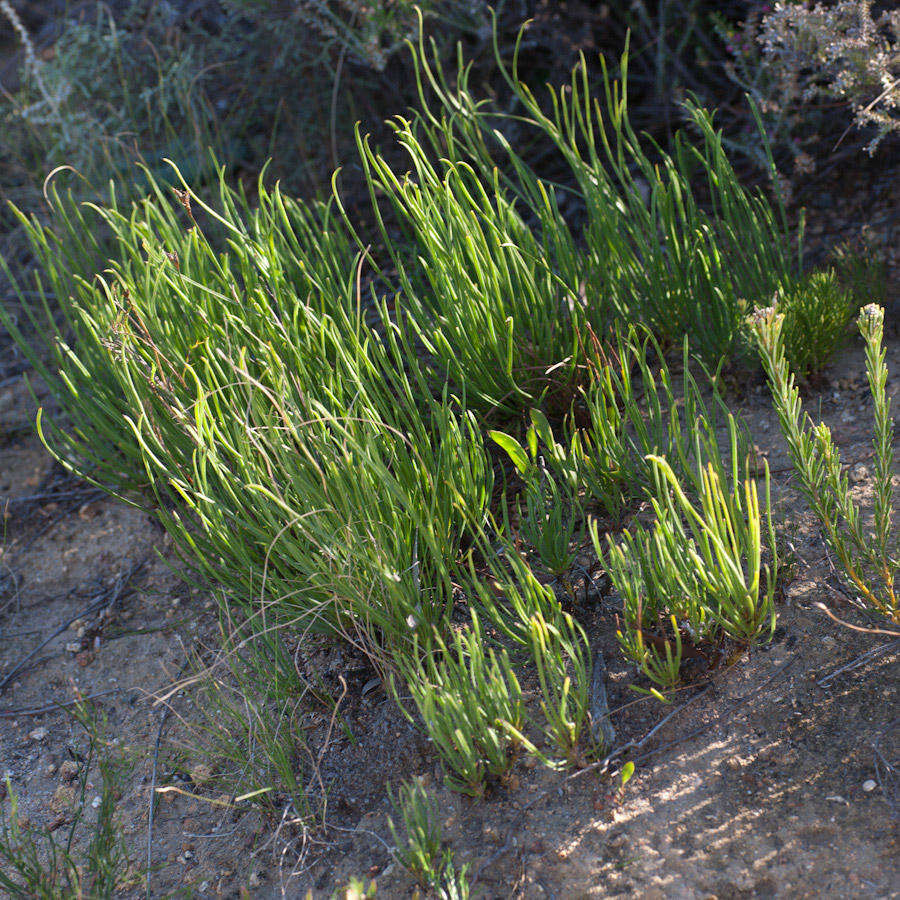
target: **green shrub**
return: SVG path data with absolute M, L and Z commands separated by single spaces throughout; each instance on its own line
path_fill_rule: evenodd
M 489 435 L 507 454 L 526 486 L 526 499 L 533 505 L 533 497 L 544 494 L 542 484 L 546 478 L 553 481 L 552 490 L 558 494 L 562 491 L 571 512 L 565 521 L 568 545 L 575 536 L 574 526 L 581 506 L 586 502 L 598 503 L 610 516 L 617 517 L 626 501 L 624 490 L 626 450 L 624 444 L 624 422 L 616 405 L 601 406 L 605 398 L 598 395 L 591 386 L 589 395 L 594 399 L 595 428 L 591 430 L 572 428 L 571 417 L 563 424 L 563 444 L 557 442 L 549 422 L 541 410 L 531 409 L 531 423 L 525 434 L 525 448 L 512 435 L 496 430 L 489 431 Z M 609 375 L 605 368 L 598 372 L 595 367 L 592 371 L 592 385 Z M 555 520 L 562 515 L 562 504 L 558 502 L 559 512 L 552 514 Z M 541 528 L 532 544 L 540 542 Z M 551 532 L 559 529 L 548 523 Z M 534 524 L 533 515 L 527 524 Z M 579 495 L 584 491 L 584 502 Z M 554 540 L 552 532 L 547 538 Z
M 229 590 L 270 634 L 278 622 L 345 633 L 378 658 L 390 635 L 406 635 L 411 618 L 428 630 L 442 621 L 450 606 L 449 566 L 471 520 L 478 522 L 491 495 L 492 472 L 471 414 L 445 397 L 434 400 L 383 304 L 373 310 L 379 330 L 368 325 L 355 282 L 362 259 L 353 255 L 343 224 L 327 207 L 308 208 L 260 186 L 258 210 L 249 212 L 245 198 L 222 186 L 216 208 L 187 192 L 175 206 L 161 191 L 127 214 L 112 206 L 100 212 L 117 238 L 118 258 L 102 280 L 72 276 L 71 256 L 55 250 L 67 241 L 32 221 L 33 237 L 77 343 L 59 334 L 48 303 L 31 312 L 51 348 L 56 371 L 30 349 L 36 368 L 72 416 L 72 428 L 50 426 L 45 441 L 62 463 L 104 486 L 144 503 L 154 498 L 156 512 L 192 567 Z M 8 327 L 25 342 L 8 313 Z M 79 231 L 77 219 L 64 226 Z
M 778 296 L 778 305 L 784 316 L 783 335 L 786 357 L 792 370 L 801 378 L 817 372 L 825 365 L 848 336 L 849 326 L 860 305 L 858 297 L 842 284 L 833 269 L 812 273 Z
M 579 742 L 589 717 L 591 674 L 591 654 L 586 634 L 581 626 L 548 597 L 546 616 L 541 610 L 534 610 L 528 620 L 531 651 L 537 670 L 541 693 L 541 709 L 544 715 L 546 735 L 570 764 L 579 760 Z
M 524 220 L 499 182 L 498 173 L 485 180 L 466 161 L 433 163 L 412 125 L 400 118 L 393 123 L 396 138 L 409 157 L 414 172 L 400 175 L 361 137 L 359 145 L 382 235 L 399 273 L 406 321 L 435 362 L 439 375 L 446 374 L 466 395 L 468 402 L 486 411 L 513 412 L 539 402 L 549 389 L 566 396 L 584 373 L 584 341 L 591 316 L 577 297 L 583 276 L 581 261 L 552 192 L 544 192 L 538 218 L 541 226 L 537 234 Z M 377 201 L 384 194 L 405 229 L 410 250 L 390 235 Z
M 452 851 L 442 846 L 442 831 L 437 803 L 428 796 L 427 792 L 417 780 L 401 786 L 395 806 L 402 819 L 404 830 L 403 840 L 399 836 L 392 819 L 388 819 L 389 828 L 397 846 L 396 855 L 400 862 L 417 880 L 422 886 L 433 891 L 437 897 L 448 900 L 463 900 L 469 896 L 469 888 L 467 878 L 468 864 L 458 870 L 454 867 Z
M 744 314 L 800 278 L 802 239 L 795 255 L 783 206 L 740 184 L 712 115 L 689 98 L 682 107 L 688 128 L 674 136 L 670 153 L 634 131 L 629 119 L 627 79 L 628 49 L 620 62 L 621 82 L 610 79 L 603 59 L 602 98 L 593 97 L 586 61 L 582 57 L 566 85 L 549 93 L 549 113 L 520 75 L 518 47 L 510 67 L 495 44 L 498 69 L 525 112 L 514 123 L 531 126 L 552 143 L 571 170 L 588 218 L 583 237 L 589 257 L 583 278 L 588 298 L 605 298 L 625 321 L 643 320 L 660 339 L 679 341 L 688 333 L 693 351 L 712 364 L 742 347 Z M 486 172 L 493 166 L 492 147 L 499 147 L 511 162 L 508 186 L 540 215 L 536 177 L 502 133 L 509 117 L 470 95 L 467 70 L 462 68 L 454 90 L 449 87 L 439 63 L 428 58 L 423 44 L 418 51 L 418 76 L 436 95 L 441 114 L 423 106 L 422 122 L 433 142 L 447 145 L 453 158 L 472 156 Z
M 578 526 L 583 514 L 573 498 L 563 496 L 555 480 L 544 473 L 526 483 L 524 507 L 519 498 L 517 505 L 519 534 L 534 549 L 544 566 L 556 577 L 561 577 L 570 571 L 575 562 L 575 551 L 572 546 L 581 539 Z
M 550 588 L 540 583 L 507 534 L 499 536 L 500 548 L 489 552 L 490 541 L 483 530 L 478 536 L 473 547 L 484 558 L 486 571 L 477 576 L 472 553 L 455 577 L 471 607 L 478 610 L 516 650 L 535 665 L 539 685 L 544 734 L 556 750 L 561 751 L 565 763 L 575 763 L 580 757 L 580 740 L 590 720 L 589 698 L 592 669 L 590 644 L 583 628 L 562 606 Z M 553 768 L 560 763 L 548 756 L 520 729 L 514 730 L 508 722 L 506 726 L 525 749 Z
M 728 410 L 714 380 L 704 371 L 699 379 L 693 374 L 688 342 L 683 342 L 680 379 L 674 374 L 657 342 L 645 327 L 630 326 L 599 352 L 589 367 L 589 378 L 577 402 L 583 404 L 587 425 L 576 428 L 574 410 L 563 424 L 562 442 L 558 442 L 545 415 L 539 409 L 531 412 L 532 421 L 525 435 L 525 447 L 511 435 L 494 429 L 488 435 L 505 451 L 525 484 L 534 487 L 543 467 L 558 482 L 572 507 L 593 505 L 617 521 L 629 502 L 642 498 L 652 485 L 652 468 L 646 459 L 651 453 L 667 457 L 679 475 L 700 489 L 695 463 L 717 447 L 716 430 L 730 419 Z M 748 437 L 744 426 L 735 427 L 740 452 L 746 455 Z

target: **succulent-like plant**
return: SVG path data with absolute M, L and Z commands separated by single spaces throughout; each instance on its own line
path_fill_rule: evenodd
M 724 635 L 741 647 L 750 647 L 775 629 L 774 593 L 779 567 L 770 504 L 768 467 L 765 471 L 765 521 L 762 517 L 756 484 L 746 470 L 741 478 L 734 457 L 728 475 L 710 461 L 698 469 L 699 489 L 696 499 L 689 497 L 668 461 L 662 456 L 649 456 L 655 482 L 650 501 L 656 518 L 650 528 L 639 526 L 618 542 L 607 534 L 604 548 L 596 523 L 592 523 L 591 539 L 623 601 L 623 619 L 618 635 L 622 649 L 652 682 L 667 688 L 678 682 L 686 647 L 706 657 Z M 767 546 L 771 562 L 763 563 L 763 548 Z
M 448 784 L 459 791 L 475 796 L 483 795 L 488 779 L 504 777 L 514 762 L 515 752 L 524 726 L 525 712 L 521 687 L 505 650 L 491 647 L 474 610 L 470 628 L 453 631 L 447 640 L 438 634 L 427 644 L 416 641 L 403 652 L 395 653 L 395 664 L 420 714 L 422 722 L 446 769 Z

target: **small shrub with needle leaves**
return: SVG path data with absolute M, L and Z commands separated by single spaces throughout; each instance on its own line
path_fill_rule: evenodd
M 840 453 L 825 422 L 815 425 L 803 409 L 800 393 L 786 355 L 784 336 L 785 317 L 776 307 L 760 311 L 753 320 L 758 347 L 793 468 L 804 496 L 821 523 L 827 543 L 837 559 L 848 588 L 851 602 L 900 624 L 900 611 L 895 584 L 900 562 L 900 545 L 892 525 L 893 507 L 893 456 L 894 427 L 887 390 L 888 371 L 883 343 L 884 308 L 870 303 L 859 312 L 858 327 L 865 343 L 866 371 L 874 409 L 873 449 L 874 453 L 873 506 L 874 519 L 871 531 L 865 525 L 861 508 L 852 497 L 848 479 L 842 468 Z

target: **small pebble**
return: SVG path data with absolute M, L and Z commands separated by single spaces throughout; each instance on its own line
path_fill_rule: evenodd
M 867 793 L 873 791 L 876 787 L 876 783 L 873 779 L 869 779 L 863 782 L 862 787 L 863 791 Z
M 860 463 L 852 467 L 849 474 L 850 481 L 854 483 L 859 483 L 868 479 L 869 475 L 867 467 Z
M 199 764 L 192 768 L 190 772 L 191 779 L 197 786 L 202 785 L 209 781 L 213 776 L 213 770 L 209 765 L 203 764 Z
M 49 732 L 46 727 L 40 727 L 33 730 L 29 733 L 29 738 L 34 741 L 39 742 L 43 741 L 48 736 Z

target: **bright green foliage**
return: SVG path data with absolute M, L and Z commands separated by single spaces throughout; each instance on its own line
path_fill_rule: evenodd
M 28 345 L 4 308 L 0 315 L 26 351 L 32 364 L 74 420 L 66 432 L 50 423 L 46 441 L 63 463 L 103 485 L 125 493 L 152 487 L 138 439 L 129 437 L 127 423 L 139 428 L 142 416 L 152 415 L 157 393 L 189 405 L 203 383 L 203 368 L 213 367 L 207 378 L 235 378 L 234 367 L 249 366 L 245 377 L 252 379 L 276 350 L 293 353 L 289 361 L 299 387 L 315 383 L 323 394 L 340 388 L 342 376 L 359 360 L 346 357 L 338 327 L 354 333 L 355 323 L 348 311 L 339 325 L 321 316 L 326 307 L 335 312 L 353 304 L 354 256 L 341 222 L 326 207 L 307 207 L 261 189 L 258 209 L 251 212 L 245 198 L 227 187 L 221 179 L 218 210 L 193 198 L 194 211 L 208 223 L 209 236 L 162 186 L 151 180 L 152 194 L 138 206 L 119 205 L 113 193 L 106 207 L 83 207 L 51 188 L 54 230 L 22 215 L 44 273 L 37 284 L 41 302 L 21 301 L 52 354 L 49 367 Z M 103 260 L 99 233 L 110 230 L 115 254 L 103 276 L 92 277 Z M 211 396 L 218 409 L 244 401 L 224 388 Z M 54 302 L 65 317 L 61 326 L 53 317 Z M 198 385 L 188 376 L 190 368 L 201 370 Z M 157 426 L 177 432 L 181 426 L 162 421 Z
M 331 896 L 331 900 L 374 900 L 377 894 L 377 885 L 374 879 L 370 880 L 367 885 L 364 879 L 353 877 L 346 886 L 334 892 Z
M 624 451 L 623 434 L 624 423 L 617 405 L 602 406 L 605 398 L 597 395 L 591 387 L 591 396 L 596 398 L 594 416 L 595 428 L 590 432 L 570 427 L 570 420 L 563 424 L 565 445 L 557 442 L 547 418 L 540 410 L 534 409 L 530 412 L 532 422 L 525 434 L 526 449 L 511 435 L 496 430 L 488 432 L 490 436 L 507 454 L 528 488 L 534 490 L 535 483 L 543 471 L 558 484 L 557 491 L 564 491 L 572 507 L 581 505 L 580 491 L 584 491 L 584 502 L 595 501 L 609 514 L 617 517 L 625 501 L 622 484 Z M 592 379 L 608 378 L 607 368 L 592 367 Z
M 526 483 L 524 505 L 518 500 L 518 513 L 519 533 L 537 553 L 541 561 L 554 576 L 561 577 L 570 571 L 575 562 L 575 550 L 573 545 L 579 541 L 583 530 L 577 526 L 583 514 L 571 498 L 563 496 L 555 480 L 544 472 Z
M 604 67 L 602 100 L 592 96 L 587 65 L 583 58 L 575 68 L 569 82 L 550 94 L 549 113 L 520 76 L 518 47 L 510 68 L 495 44 L 498 67 L 525 111 L 515 121 L 532 125 L 550 139 L 572 171 L 587 212 L 585 239 L 590 257 L 585 278 L 587 296 L 610 300 L 624 320 L 643 320 L 661 338 L 679 341 L 688 333 L 693 351 L 712 364 L 733 351 L 742 339 L 744 314 L 779 289 L 790 285 L 800 276 L 800 251 L 794 256 L 783 206 L 775 206 L 760 192 L 747 190 L 739 183 L 711 114 L 689 99 L 682 105 L 689 127 L 700 139 L 690 140 L 684 131 L 675 136 L 670 154 L 634 131 L 629 120 L 627 96 L 627 49 L 620 63 L 621 82 L 613 82 Z M 461 67 L 454 90 L 450 88 L 437 60 L 431 60 L 422 44 L 416 57 L 420 83 L 429 87 L 441 106 L 441 117 L 428 108 L 426 92 L 422 90 L 423 117 L 433 140 L 443 140 L 453 158 L 471 156 L 487 171 L 493 164 L 491 146 L 499 146 L 511 162 L 508 186 L 528 204 L 535 204 L 537 179 L 502 134 L 504 115 L 471 95 L 468 86 L 469 69 Z
M 662 457 L 650 456 L 655 486 L 650 499 L 656 519 L 650 529 L 639 526 L 619 543 L 607 534 L 605 552 L 595 522 L 592 528 L 593 543 L 623 601 L 623 623 L 618 635 L 623 650 L 653 682 L 667 688 L 678 682 L 686 641 L 701 651 L 714 647 L 722 635 L 748 648 L 775 628 L 774 590 L 777 578 L 777 560 L 769 496 L 768 469 L 765 474 L 765 524 L 761 519 L 756 483 L 746 475 L 740 479 L 732 426 L 732 465 L 730 473 L 711 462 L 700 468 L 698 499 L 690 499 L 669 463 Z M 763 527 L 772 563 L 763 565 Z
M 471 628 L 453 631 L 446 641 L 437 633 L 430 647 L 415 641 L 406 653 L 396 655 L 395 664 L 403 677 L 427 731 L 446 768 L 448 783 L 456 789 L 474 796 L 483 795 L 487 779 L 503 778 L 513 763 L 525 716 L 521 689 L 506 650 L 492 648 L 473 610 Z
M 571 545 L 579 538 L 578 525 L 582 515 L 578 493 L 580 482 L 578 469 L 582 459 L 576 442 L 567 451 L 555 442 L 547 419 L 540 410 L 532 409 L 531 414 L 532 422 L 526 433 L 527 451 L 513 436 L 497 431 L 489 432 L 490 437 L 506 452 L 524 483 L 524 506 L 520 497 L 517 502 L 519 534 L 530 544 L 546 567 L 556 576 L 562 576 L 571 569 L 576 559 Z M 507 533 L 511 530 L 504 502 L 504 526 Z M 540 434 L 546 454 L 539 453 L 538 436 Z
M 528 621 L 532 655 L 536 664 L 541 692 L 541 709 L 544 714 L 546 735 L 569 763 L 577 760 L 581 734 L 589 719 L 589 694 L 591 679 L 591 655 L 586 634 L 579 624 L 554 601 L 550 603 L 548 598 L 546 618 L 540 610 L 534 611 Z
M 398 142 L 409 155 L 413 173 L 400 175 L 361 137 L 359 144 L 382 234 L 399 272 L 407 323 L 435 362 L 466 394 L 468 402 L 483 410 L 515 411 L 539 401 L 548 390 L 571 396 L 574 383 L 583 375 L 585 322 L 590 321 L 577 295 L 583 276 L 583 265 L 551 191 L 542 191 L 538 233 L 527 225 L 500 184 L 497 171 L 484 178 L 466 161 L 433 164 L 413 126 L 402 118 L 392 122 Z M 407 232 L 410 250 L 392 238 L 379 207 L 377 193 L 384 193 Z
M 823 526 L 827 541 L 860 605 L 889 618 L 896 624 L 900 621 L 900 610 L 894 585 L 900 561 L 897 538 L 892 527 L 893 423 L 886 388 L 888 374 L 883 339 L 884 309 L 871 303 L 861 311 L 858 324 L 866 346 L 866 369 L 874 407 L 874 529 L 872 533 L 863 525 L 860 508 L 852 497 L 847 476 L 842 472 L 840 454 L 832 439 L 830 429 L 823 423 L 815 425 L 803 410 L 799 392 L 786 357 L 783 333 L 784 317 L 777 309 L 762 310 L 755 318 L 753 325 L 781 427 L 801 490 Z
M 590 424 L 581 430 L 572 426 L 573 415 L 565 421 L 563 443 L 558 442 L 543 412 L 533 409 L 524 447 L 513 436 L 497 430 L 488 434 L 507 453 L 525 484 L 535 491 L 543 467 L 553 477 L 572 505 L 593 503 L 616 520 L 630 500 L 639 499 L 652 486 L 652 468 L 646 459 L 649 454 L 665 455 L 680 476 L 699 489 L 696 461 L 718 458 L 717 427 L 728 419 L 728 410 L 712 379 L 693 376 L 687 341 L 683 344 L 681 383 L 676 380 L 658 344 L 643 327 L 631 327 L 619 333 L 610 348 L 591 361 L 589 382 L 581 394 Z M 745 456 L 748 441 L 745 429 L 735 427 L 739 453 Z
M 466 876 L 468 864 L 457 871 L 454 865 L 452 851 L 442 847 L 442 831 L 437 804 L 417 780 L 401 786 L 395 806 L 402 817 L 404 836 L 401 840 L 392 818 L 388 819 L 389 828 L 397 846 L 396 855 L 401 864 L 425 887 L 435 892 L 436 896 L 450 900 L 466 898 L 469 894 Z
M 191 718 L 187 752 L 211 768 L 211 781 L 216 793 L 224 791 L 234 797 L 242 797 L 267 814 L 280 814 L 289 799 L 295 817 L 307 818 L 314 809 L 306 790 L 306 764 L 308 756 L 302 699 L 305 691 L 292 666 L 280 665 L 272 659 L 271 641 L 252 636 L 240 641 L 237 634 L 222 634 L 220 655 L 213 666 L 208 667 L 198 658 L 191 661 L 200 679 L 200 688 L 196 696 L 196 712 Z
M 470 604 L 481 609 L 490 622 L 507 638 L 529 654 L 537 668 L 545 734 L 569 763 L 577 759 L 580 738 L 589 720 L 589 695 L 592 670 L 590 645 L 583 629 L 562 607 L 551 589 L 539 582 L 525 560 L 507 539 L 500 557 L 495 554 L 487 559 L 488 579 L 477 577 L 471 561 L 468 572 L 462 567 L 455 579 L 467 594 Z M 518 737 L 527 750 L 553 766 L 558 765 L 546 756 L 520 731 Z M 483 553 L 485 549 L 483 535 L 477 546 Z
M 746 430 L 735 423 L 715 384 L 709 377 L 699 380 L 693 375 L 688 340 L 683 341 L 682 370 L 679 385 L 654 338 L 645 329 L 632 327 L 618 337 L 602 366 L 597 368 L 585 396 L 590 424 L 583 442 L 586 454 L 604 462 L 600 473 L 593 476 L 599 483 L 593 494 L 609 497 L 605 507 L 610 510 L 617 489 L 623 505 L 627 499 L 637 499 L 654 485 L 653 470 L 647 456 L 656 455 L 665 457 L 681 479 L 697 493 L 702 486 L 698 468 L 705 460 L 721 466 L 717 427 L 727 424 L 740 456 L 746 456 L 748 441 Z
M 255 680 L 291 670 L 281 635 L 317 631 L 343 637 L 363 652 L 403 703 L 407 689 L 454 787 L 476 797 L 508 774 L 520 746 L 552 765 L 579 761 L 590 716 L 591 653 L 587 635 L 515 549 L 508 508 L 491 510 L 493 472 L 476 415 L 532 413 L 524 441 L 492 431 L 524 481 L 517 534 L 561 582 L 572 568 L 587 509 L 619 520 L 634 501 L 650 498 L 656 521 L 603 548 L 595 523 L 592 536 L 624 601 L 622 649 L 659 686 L 678 682 L 686 652 L 714 650 L 726 638 L 745 648 L 762 639 L 774 621 L 773 592 L 777 571 L 766 475 L 765 526 L 749 469 L 746 436 L 728 414 L 713 377 L 694 377 L 692 351 L 715 363 L 741 340 L 745 311 L 780 289 L 796 324 L 796 351 L 811 368 L 839 332 L 844 297 L 827 275 L 800 284 L 783 218 L 762 196 L 741 189 L 709 114 L 688 102 L 686 112 L 700 142 L 678 137 L 669 156 L 636 136 L 628 121 L 625 88 L 604 80 L 605 106 L 592 100 L 583 61 L 547 115 L 518 77 L 517 62 L 504 73 L 524 113 L 517 121 L 547 135 L 570 165 L 587 210 L 586 235 L 573 236 L 554 189 L 534 173 L 468 95 L 463 70 L 456 99 L 433 80 L 445 112 L 391 123 L 410 172 L 357 136 L 381 239 L 397 273 L 380 273 L 340 202 L 303 204 L 259 183 L 254 204 L 220 180 L 218 197 L 208 203 L 180 177 L 173 195 L 147 173 L 148 197 L 136 204 L 81 207 L 50 189 L 56 231 L 22 217 L 44 270 L 36 303 L 19 298 L 49 350 L 48 363 L 5 309 L 0 315 L 68 416 L 65 424 L 38 422 L 49 449 L 68 468 L 155 513 L 188 564 L 241 609 L 240 638 Z M 265 722 L 273 698 L 243 707 L 217 682 L 219 716 L 236 743 L 223 742 L 220 757 L 235 764 L 254 735 L 267 743 L 250 776 L 258 793 L 278 788 L 300 810 L 306 799 L 294 756 L 292 717 Z M 413 867 L 433 890 L 465 896 L 465 877 L 443 858 L 424 798 L 411 789 L 400 798 Z M 879 461 L 876 549 L 888 560 L 891 426 L 884 397 L 883 351 L 870 351 Z M 527 721 L 518 665 L 536 668 L 542 723 Z M 673 373 L 662 352 L 672 339 L 682 343 L 682 372 Z M 459 629 L 451 613 L 460 599 L 468 601 L 471 624 Z M 716 432 L 728 422 L 731 465 L 725 463 Z M 495 139 L 512 165 L 493 166 L 488 139 Z M 539 750 L 528 730 L 539 727 L 552 751 Z M 610 328 L 613 309 L 629 324 Z
M 392 836 L 397 846 L 397 857 L 404 867 L 425 886 L 436 881 L 436 870 L 442 856 L 442 832 L 437 805 L 418 780 L 401 785 L 395 806 L 402 819 L 404 841 L 400 837 L 393 820 L 389 816 L 388 823 Z
M 842 284 L 833 269 L 812 273 L 778 295 L 777 304 L 784 316 L 783 333 L 786 358 L 791 369 L 799 378 L 818 371 L 825 365 L 847 336 L 850 323 L 860 304 L 858 297 Z
M 465 864 L 457 870 L 451 858 L 447 862 L 443 870 L 440 883 L 436 887 L 437 894 L 440 900 L 469 900 L 471 893 L 468 877 L 469 863 Z
M 33 238 L 77 343 L 55 341 L 49 303 L 33 313 L 53 351 L 57 371 L 31 359 L 62 404 L 72 410 L 73 427 L 51 426 L 44 439 L 61 462 L 100 484 L 139 499 L 155 495 L 157 514 L 191 564 L 237 597 L 269 634 L 278 623 L 343 633 L 377 656 L 392 634 L 405 636 L 414 621 L 427 629 L 442 622 L 450 604 L 449 566 L 471 520 L 483 516 L 491 493 L 492 471 L 473 417 L 448 399 L 433 400 L 420 369 L 405 365 L 406 349 L 382 305 L 372 312 L 382 327 L 376 332 L 363 315 L 356 284 L 359 265 L 342 221 L 327 207 L 307 208 L 261 186 L 257 211 L 223 185 L 215 208 L 186 192 L 176 207 L 161 191 L 126 216 L 113 205 L 101 214 L 115 235 L 119 257 L 106 277 L 92 282 L 69 273 L 86 270 L 91 247 L 78 248 L 79 260 L 55 251 L 74 242 L 32 223 Z
M 746 306 L 768 296 L 799 273 L 799 261 L 790 260 L 790 242 L 783 210 L 776 211 L 764 196 L 741 187 L 710 114 L 689 100 L 684 103 L 685 115 L 702 140 L 692 144 L 683 132 L 676 135 L 671 155 L 640 139 L 629 123 L 627 108 L 627 52 L 621 60 L 622 83 L 612 83 L 604 70 L 604 104 L 592 97 L 585 60 L 575 67 L 570 83 L 551 95 L 553 111 L 548 115 L 519 76 L 517 57 L 507 80 L 536 124 L 550 137 L 571 167 L 588 210 L 587 238 L 600 290 L 614 297 L 623 316 L 638 314 L 657 335 L 677 340 L 689 333 L 693 351 L 713 363 L 730 351 L 739 335 Z M 707 211 L 693 182 L 701 178 L 711 198 L 712 212 Z

